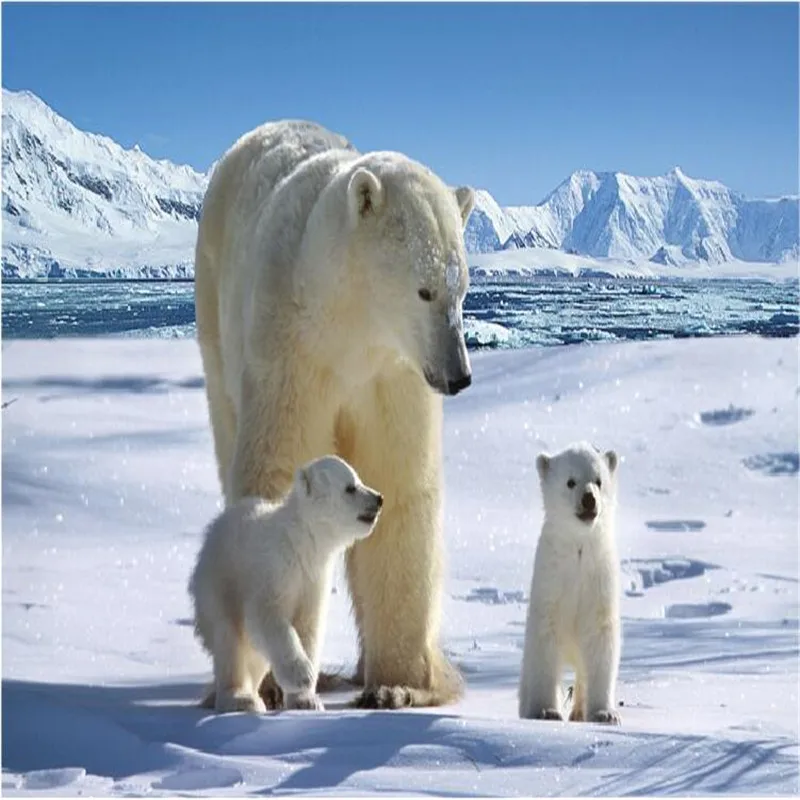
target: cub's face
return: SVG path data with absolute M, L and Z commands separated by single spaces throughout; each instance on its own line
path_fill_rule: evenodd
M 384 500 L 380 493 L 363 484 L 355 470 L 344 460 L 335 456 L 326 456 L 309 463 L 297 472 L 296 487 L 302 502 L 309 504 L 315 517 L 326 522 L 342 544 L 367 537 L 372 532 Z
M 566 522 L 575 521 L 590 528 L 607 513 L 613 510 L 616 500 L 618 456 L 612 449 L 602 454 L 589 444 L 581 443 L 571 446 L 555 456 L 540 453 L 536 462 L 542 490 L 546 515 L 552 519 Z
M 456 394 L 471 384 L 471 367 L 464 339 L 462 308 L 468 285 L 468 271 L 462 230 L 474 205 L 474 193 L 470 188 L 451 189 L 421 165 L 405 161 L 398 165 L 390 161 L 393 166 L 380 176 L 364 167 L 356 169 L 348 188 L 351 221 L 361 251 L 359 260 L 368 265 L 370 304 L 376 340 L 409 361 L 434 390 L 445 395 Z

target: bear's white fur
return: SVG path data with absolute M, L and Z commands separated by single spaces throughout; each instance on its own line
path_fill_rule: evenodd
M 613 450 L 602 454 L 587 443 L 578 443 L 553 456 L 541 453 L 536 461 L 544 503 L 544 522 L 537 546 L 529 600 L 519 692 L 519 717 L 537 719 L 561 719 L 560 683 L 564 666 L 569 665 L 576 671 L 571 719 L 617 724 L 621 720 L 614 703 L 621 644 L 621 628 L 619 602 L 620 582 L 615 532 L 618 457 Z
M 311 122 L 268 123 L 243 136 L 216 165 L 203 205 L 196 251 L 195 279 L 197 327 L 220 480 L 228 503 L 250 494 L 275 500 L 289 488 L 295 467 L 325 453 L 337 453 L 354 466 L 366 482 L 380 487 L 387 501 L 374 535 L 348 552 L 347 574 L 360 641 L 359 676 L 367 685 L 358 703 L 365 706 L 434 705 L 452 701 L 461 693 L 461 678 L 443 656 L 438 642 L 442 585 L 442 510 L 441 441 L 442 395 L 457 393 L 472 381 L 463 334 L 462 305 L 469 279 L 462 231 L 475 201 L 471 188 L 450 189 L 427 168 L 401 154 L 388 152 L 358 153 L 345 139 Z
M 383 497 L 362 483 L 353 468 L 337 457 L 322 457 L 298 470 L 291 492 L 277 505 L 256 497 L 245 497 L 222 512 L 209 526 L 188 588 L 194 601 L 196 633 L 213 658 L 215 688 L 203 704 L 222 712 L 240 711 L 265 712 L 265 706 L 257 691 L 271 664 L 288 708 L 323 709 L 315 692 L 332 569 L 336 553 L 371 534 Z

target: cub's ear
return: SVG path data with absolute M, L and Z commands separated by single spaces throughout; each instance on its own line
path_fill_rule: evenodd
M 304 491 L 307 496 L 310 496 L 312 488 L 311 483 L 311 478 L 309 470 L 300 467 L 296 472 L 296 482 L 301 491 Z
M 549 470 L 551 458 L 548 454 L 542 453 L 537 456 L 536 463 L 536 468 L 541 480 L 544 480 Z
M 614 473 L 618 465 L 618 457 L 616 452 L 612 450 L 608 450 L 604 455 L 608 465 L 609 469 L 612 474 Z
M 475 193 L 472 188 L 464 186 L 456 189 L 454 191 L 459 207 L 463 225 L 466 226 L 469 217 L 475 205 Z
M 376 175 L 365 167 L 359 167 L 350 178 L 347 191 L 348 209 L 351 221 L 356 224 L 362 219 L 378 212 L 383 205 L 384 195 L 382 184 Z

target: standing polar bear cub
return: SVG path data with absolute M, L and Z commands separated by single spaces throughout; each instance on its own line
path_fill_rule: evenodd
M 363 485 L 353 468 L 337 457 L 322 457 L 298 470 L 291 490 L 282 502 L 274 505 L 260 498 L 248 497 L 227 508 L 209 527 L 188 587 L 194 600 L 196 633 L 213 658 L 215 688 L 204 704 L 222 712 L 240 711 L 265 712 L 265 706 L 257 691 L 271 664 L 288 708 L 323 709 L 315 692 L 332 569 L 337 552 L 370 535 L 382 504 L 382 495 Z
M 365 707 L 437 705 L 454 701 L 462 690 L 461 677 L 444 656 L 439 640 L 443 561 L 442 522 L 442 397 L 462 391 L 471 384 L 471 368 L 464 337 L 462 307 L 469 280 L 463 232 L 475 200 L 469 187 L 451 188 L 423 165 L 397 152 L 358 153 L 346 139 L 311 122 L 284 121 L 264 124 L 240 138 L 216 164 L 203 204 L 195 257 L 196 320 L 219 476 L 228 504 L 248 494 L 275 501 L 287 491 L 298 465 L 330 452 L 348 460 L 368 484 L 381 487 L 386 503 L 374 534 L 348 551 L 346 567 L 360 648 L 357 678 L 366 685 L 356 704 Z M 275 695 L 266 680 L 261 697 Z
M 614 705 L 621 644 L 621 629 L 619 603 L 620 581 L 615 539 L 615 518 L 618 458 L 614 450 L 602 454 L 587 443 L 579 443 L 552 457 L 541 453 L 536 461 L 544 502 L 544 522 L 536 551 L 527 618 L 519 694 L 519 717 L 561 720 L 560 683 L 563 668 L 567 663 L 576 670 L 571 720 L 619 724 L 621 719 Z

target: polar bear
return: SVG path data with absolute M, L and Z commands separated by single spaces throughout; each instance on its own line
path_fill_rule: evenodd
M 456 394 L 471 384 L 471 368 L 463 334 L 462 303 L 469 284 L 463 230 L 474 203 L 474 191 L 466 187 L 451 189 L 429 169 L 403 155 L 391 152 L 358 153 L 345 139 L 311 122 L 287 121 L 266 124 L 241 137 L 216 165 L 204 200 L 196 248 L 195 278 L 197 330 L 219 475 L 227 503 L 249 494 L 275 500 L 288 489 L 296 466 L 327 452 L 344 457 L 370 485 L 379 486 L 387 501 L 374 535 L 349 550 L 346 567 L 360 647 L 358 672 L 366 685 L 356 704 L 365 707 L 438 705 L 456 700 L 462 690 L 461 677 L 443 655 L 439 643 L 443 561 L 441 427 L 444 396 Z M 261 696 L 273 697 L 265 680 Z
M 559 688 L 563 666 L 568 663 L 576 670 L 571 720 L 619 724 L 621 719 L 615 707 L 615 692 L 621 648 L 621 628 L 619 602 L 620 580 L 615 538 L 615 518 L 618 456 L 613 450 L 602 454 L 587 443 L 578 443 L 553 456 L 541 453 L 536 461 L 544 502 L 544 522 L 536 551 L 527 617 L 519 693 L 519 717 L 562 720 Z
M 297 471 L 293 488 L 279 504 L 255 497 L 247 497 L 228 507 L 209 525 L 188 587 L 194 603 L 196 634 L 213 658 L 215 687 L 203 705 L 221 712 L 241 711 L 264 712 L 266 708 L 257 691 L 271 664 L 289 709 L 324 709 L 315 692 L 334 557 L 338 552 L 370 535 L 383 503 L 381 494 L 363 484 L 355 471 L 343 460 L 335 456 L 318 458 Z M 306 632 L 306 642 L 299 640 L 298 629 Z

